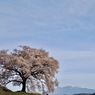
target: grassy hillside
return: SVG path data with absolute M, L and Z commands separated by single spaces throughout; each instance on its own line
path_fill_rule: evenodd
M 39 94 L 30 93 L 20 92 L 13 92 L 10 90 L 4 87 L 0 87 L 0 95 L 41 95 Z

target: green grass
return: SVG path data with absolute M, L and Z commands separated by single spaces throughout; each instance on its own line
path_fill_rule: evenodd
M 32 93 L 20 92 L 13 92 L 10 90 L 4 87 L 1 87 L 0 85 L 0 95 L 41 95 L 39 94 Z

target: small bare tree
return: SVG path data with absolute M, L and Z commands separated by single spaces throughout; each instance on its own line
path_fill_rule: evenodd
M 9 52 L 5 50 L 1 50 L 0 53 L 0 85 L 6 86 L 7 84 L 11 82 L 14 85 L 20 85 L 18 86 L 22 85 L 22 91 L 24 91 L 25 92 L 27 88 L 26 84 L 31 84 L 31 87 L 36 86 L 38 86 L 33 84 L 32 83 L 32 79 L 34 79 L 39 82 L 43 79 L 47 87 L 49 92 L 54 91 L 54 88 L 58 83 L 55 77 L 55 72 L 56 74 L 59 67 L 59 64 L 57 60 L 56 61 L 53 57 L 49 57 L 48 52 L 44 51 L 46 50 L 32 48 L 28 46 L 21 46 L 20 45 L 21 49 L 13 49 L 15 50 L 11 53 L 9 53 Z M 41 87 L 41 83 L 38 84 L 39 88 Z

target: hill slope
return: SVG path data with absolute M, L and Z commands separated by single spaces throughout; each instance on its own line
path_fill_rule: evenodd
M 41 95 L 39 94 L 31 93 L 19 92 L 13 92 L 10 90 L 4 87 L 1 87 L 0 85 L 0 95 Z

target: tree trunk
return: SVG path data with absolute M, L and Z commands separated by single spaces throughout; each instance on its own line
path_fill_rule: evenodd
M 22 85 L 22 90 L 20 91 L 25 92 L 26 92 L 26 79 L 24 79 Z

